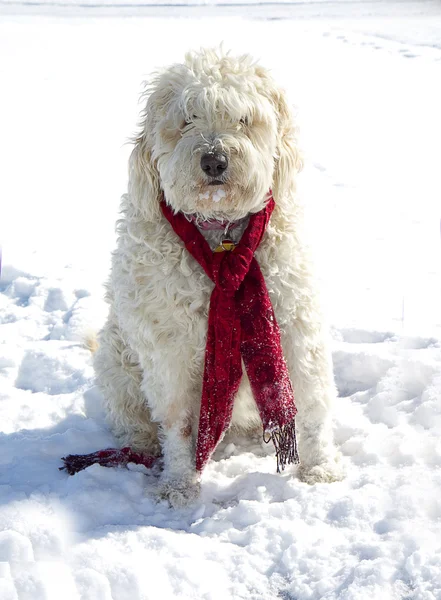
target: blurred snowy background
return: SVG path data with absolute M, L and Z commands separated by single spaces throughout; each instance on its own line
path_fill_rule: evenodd
M 0 237 L 3 249 L 0 303 L 0 600 L 282 599 L 287 600 L 441 599 L 441 255 L 440 232 L 441 204 L 441 3 L 437 1 L 317 1 L 266 3 L 147 2 L 140 0 L 41 2 L 0 0 Z M 107 276 L 120 195 L 126 190 L 129 139 L 138 122 L 140 85 L 156 67 L 180 60 L 187 49 L 221 43 L 235 51 L 253 53 L 285 87 L 297 109 L 307 163 L 299 185 L 306 202 L 333 333 L 335 374 L 339 391 L 334 432 L 348 466 L 348 478 L 340 484 L 307 486 L 295 479 L 295 468 L 276 476 L 269 447 L 227 438 L 204 473 L 202 499 L 193 508 L 175 512 L 153 500 L 156 472 L 92 468 L 71 478 L 58 470 L 60 456 L 115 445 L 104 421 L 89 357 L 80 340 L 88 328 L 99 328 L 106 314 L 101 285 Z

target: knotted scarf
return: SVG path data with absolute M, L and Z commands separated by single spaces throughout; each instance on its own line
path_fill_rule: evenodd
M 232 251 L 212 252 L 207 242 L 194 223 L 189 221 L 182 212 L 174 214 L 164 199 L 161 203 L 162 212 L 186 247 L 215 285 L 210 299 L 200 415 L 196 454 L 196 469 L 201 471 L 228 427 L 231 420 L 235 394 L 238 390 L 242 375 L 242 359 L 245 366 L 252 390 L 262 421 L 265 441 L 273 441 L 276 449 L 278 473 L 287 463 L 298 462 L 294 419 L 296 411 L 292 386 L 282 350 L 279 329 L 264 278 L 254 254 L 262 239 L 275 204 L 271 195 L 264 209 L 252 215 L 239 243 Z
M 248 225 L 238 245 L 232 251 L 212 252 L 207 242 L 196 226 L 181 213 L 174 214 L 164 200 L 160 203 L 163 213 L 188 250 L 215 284 L 210 300 L 199 426 L 196 453 L 196 469 L 201 472 L 231 422 L 234 399 L 242 378 L 242 360 L 245 366 L 254 398 L 262 420 L 265 442 L 273 441 L 276 451 L 278 473 L 287 464 L 298 462 L 295 428 L 296 409 L 292 387 L 281 346 L 280 333 L 264 278 L 254 254 L 262 239 L 275 204 L 271 195 L 265 208 L 250 217 Z M 70 455 L 64 458 L 64 469 L 71 475 L 95 463 L 105 466 L 125 465 L 129 462 L 141 463 L 148 467 L 153 465 L 155 458 L 132 452 L 130 448 L 116 449 L 112 448 L 86 455 Z

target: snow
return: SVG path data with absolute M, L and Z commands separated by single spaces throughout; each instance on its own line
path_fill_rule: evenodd
M 434 32 L 440 30 L 441 16 L 434 3 L 357 3 L 359 19 L 354 17 L 354 3 L 312 3 L 287 8 L 249 7 L 250 19 L 216 9 L 175 7 L 167 19 L 164 7 L 158 16 L 106 17 L 79 9 L 55 18 L 46 5 L 43 17 L 24 13 L 38 9 L 2 3 L 0 27 L 0 127 L 2 276 L 0 288 L 0 600 L 147 600 L 160 598 L 312 600 L 441 599 L 441 294 L 439 141 L 441 137 L 441 48 Z M 250 51 L 273 69 L 297 104 L 307 165 L 299 188 L 305 196 L 332 328 L 335 374 L 339 393 L 334 422 L 335 434 L 349 472 L 344 482 L 310 486 L 297 481 L 294 466 L 278 476 L 270 446 L 229 435 L 204 471 L 201 499 L 189 509 L 173 510 L 155 498 L 156 469 L 106 469 L 95 465 L 71 478 L 59 470 L 61 456 L 116 445 L 106 426 L 84 338 L 105 320 L 102 283 L 107 276 L 120 194 L 125 191 L 129 137 L 136 127 L 141 82 L 154 67 L 180 59 L 187 46 L 212 45 L 220 40 L 239 51 Z
M 217 203 L 218 202 L 224 197 L 226 196 L 226 195 L 225 191 L 221 189 L 217 189 L 214 193 L 212 197 L 213 202 Z

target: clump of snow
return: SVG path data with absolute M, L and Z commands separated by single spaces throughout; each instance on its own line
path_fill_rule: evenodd
M 212 198 L 213 202 L 217 203 L 218 202 L 223 198 L 226 197 L 226 192 L 222 189 L 217 189 L 213 195 Z
M 24 561 L 31 562 L 35 561 L 31 542 L 28 537 L 21 534 L 16 531 L 10 530 L 5 530 L 0 533 L 0 562 L 19 561 Z
M 222 198 L 226 197 L 226 192 L 222 189 L 218 188 L 215 192 L 208 190 L 207 191 L 201 194 L 199 194 L 199 199 L 201 200 L 205 200 L 211 198 L 213 202 L 218 203 Z

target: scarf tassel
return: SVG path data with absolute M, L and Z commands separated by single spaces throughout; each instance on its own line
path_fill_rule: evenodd
M 276 451 L 277 467 L 277 474 L 284 470 L 286 465 L 299 463 L 299 458 L 297 446 L 295 419 L 293 420 L 281 427 L 280 427 L 268 432 L 264 432 L 263 439 L 265 443 L 273 442 Z M 269 437 L 265 438 L 267 434 Z

